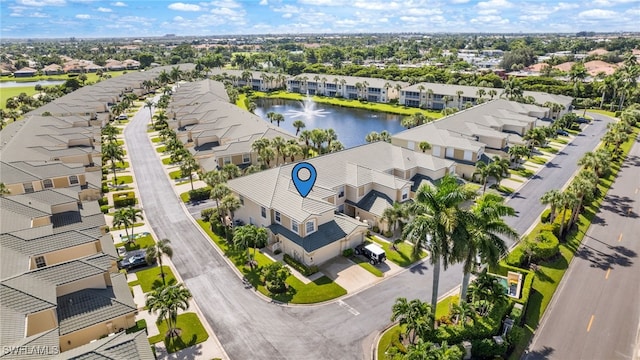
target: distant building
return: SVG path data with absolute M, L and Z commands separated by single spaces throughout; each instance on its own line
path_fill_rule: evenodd
M 37 71 L 37 70 L 28 67 L 24 67 L 24 68 L 18 70 L 13 73 L 14 77 L 18 78 L 27 77 L 32 77 L 36 75 Z

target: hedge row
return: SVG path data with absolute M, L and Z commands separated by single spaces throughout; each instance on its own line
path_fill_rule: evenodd
M 196 189 L 188 191 L 190 201 L 202 201 L 206 200 L 210 198 L 211 189 L 209 187 L 206 187 L 202 188 Z
M 126 207 L 135 205 L 137 200 L 133 191 L 128 191 L 130 192 L 120 192 L 122 193 L 113 194 L 114 207 L 117 208 Z
M 318 267 L 314 265 L 310 266 L 307 266 L 299 262 L 289 255 L 285 253 L 283 258 L 285 263 L 297 270 L 299 272 L 306 276 L 310 276 L 318 272 L 319 271 Z

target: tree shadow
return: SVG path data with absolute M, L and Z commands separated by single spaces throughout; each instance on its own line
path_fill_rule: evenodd
M 525 360 L 540 360 L 549 359 L 550 355 L 555 351 L 555 349 L 544 345 L 543 349 L 527 352 L 523 358 Z
M 547 162 L 545 165 L 545 167 L 552 168 L 559 168 L 559 165 L 553 162 Z
M 599 240 L 589 236 L 594 241 L 599 242 L 607 247 L 612 252 L 608 253 L 597 249 L 583 243 L 576 253 L 576 256 L 588 261 L 591 262 L 591 267 L 607 270 L 615 265 L 625 267 L 633 266 L 633 261 L 630 260 L 637 257 L 637 253 L 634 251 L 623 246 L 611 246 Z
M 159 279 L 154 280 L 152 284 L 152 289 L 156 289 L 161 287 L 164 286 L 160 274 L 158 274 Z M 169 286 L 175 285 L 177 282 L 175 278 L 171 278 L 166 281 L 166 285 Z M 167 279 L 168 275 L 168 274 L 165 273 L 165 279 Z
M 615 213 L 619 215 L 628 216 L 636 219 L 639 215 L 632 211 L 632 204 L 636 201 L 626 196 L 622 196 L 614 195 L 610 194 L 605 197 L 601 205 L 601 209 Z
M 537 278 L 542 282 L 554 283 L 553 279 L 544 272 L 544 268 L 542 267 L 538 267 L 535 271 Z
M 425 262 L 422 262 L 411 267 L 409 271 L 412 273 L 424 274 L 428 269 Z

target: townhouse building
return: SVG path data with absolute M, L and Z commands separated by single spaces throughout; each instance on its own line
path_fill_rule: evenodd
M 396 81 L 389 81 L 384 79 L 360 77 L 319 74 L 304 73 L 287 79 L 286 84 L 287 91 L 312 95 L 320 95 L 332 97 L 340 97 L 348 99 L 363 99 L 367 101 L 374 102 L 387 103 L 394 99 L 398 99 L 400 95 L 400 89 L 409 85 L 409 83 Z
M 242 205 L 235 213 L 235 218 L 250 224 L 267 228 L 269 233 L 269 243 L 273 250 L 279 249 L 307 265 L 320 264 L 361 243 L 368 227 L 377 226 L 384 230 L 390 226 L 382 218 L 383 211 L 395 202 L 401 203 L 410 200 L 420 185 L 430 183 L 455 172 L 455 162 L 416 152 L 384 142 L 377 142 L 305 160 L 315 167 L 317 174 L 315 185 L 306 199 L 300 196 L 292 183 L 291 174 L 294 164 L 289 164 L 257 173 L 230 180 L 227 185 L 239 198 Z

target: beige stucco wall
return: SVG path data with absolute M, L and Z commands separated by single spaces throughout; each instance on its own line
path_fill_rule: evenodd
M 56 296 L 58 297 L 75 292 L 85 289 L 105 289 L 106 285 L 102 274 L 98 274 L 93 276 L 85 278 L 66 284 L 56 287 Z
M 130 314 L 113 319 L 108 322 L 100 323 L 60 337 L 60 345 L 61 351 L 66 351 L 81 346 L 110 333 L 116 332 L 120 329 L 126 329 L 135 325 L 135 313 L 133 312 Z M 106 324 L 111 323 L 111 331 Z
M 50 216 L 43 216 L 45 217 L 33 218 L 32 221 L 32 227 L 36 227 L 45 226 L 51 224 L 51 221 Z
M 488 147 L 496 149 L 500 149 L 504 147 L 506 142 L 507 141 L 503 138 L 498 138 L 486 136 L 478 136 L 478 141 L 485 144 Z M 459 158 L 462 159 L 462 157 Z
M 260 205 L 245 197 L 244 200 L 244 205 L 239 208 L 235 213 L 235 219 L 241 219 L 247 224 L 249 224 L 249 217 L 252 217 L 255 225 L 259 226 L 263 226 L 268 227 L 271 223 L 271 213 L 268 208 L 266 212 L 267 219 L 261 217 L 261 205 Z
M 70 203 L 55 205 L 51 207 L 52 214 L 56 214 L 69 211 L 78 211 L 78 203 L 76 202 L 68 202 Z
M 279 235 L 280 243 L 280 248 L 283 252 L 288 254 L 299 261 L 307 265 L 320 265 L 334 257 L 341 255 L 343 250 L 350 248 L 353 248 L 363 241 L 364 230 L 355 233 L 351 236 L 332 243 L 328 245 L 309 253 L 307 253 L 299 246 L 282 235 Z
M 48 309 L 46 310 L 30 314 L 27 316 L 26 335 L 27 337 L 46 331 L 53 329 L 57 327 L 57 315 L 55 309 Z
M 96 254 L 97 252 L 96 244 L 93 242 L 83 244 L 73 247 L 67 248 L 60 250 L 44 254 L 45 260 L 47 265 L 51 265 L 85 257 Z M 36 269 L 34 257 L 32 257 L 31 264 L 31 269 Z
M 5 184 L 6 187 L 9 192 L 9 194 L 14 195 L 24 194 L 24 189 L 22 184 L 20 183 L 16 184 Z

